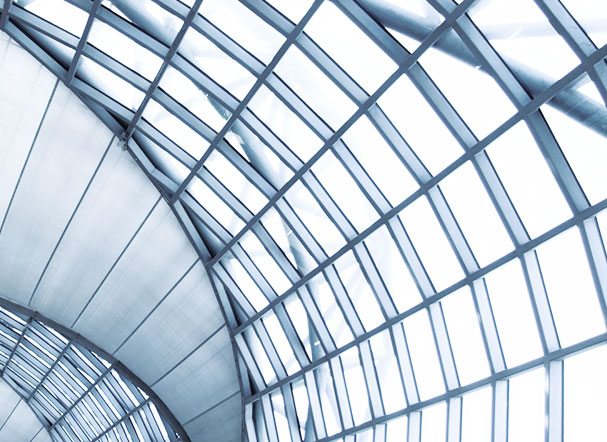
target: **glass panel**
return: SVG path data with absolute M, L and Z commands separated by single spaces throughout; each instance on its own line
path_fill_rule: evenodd
M 455 31 L 451 30 L 442 36 L 435 46 L 424 53 L 420 58 L 419 62 L 427 71 L 430 76 L 479 139 L 483 138 L 511 116 L 516 109 L 494 79 L 480 69 L 481 65 L 474 55 L 467 48 Z M 453 47 L 457 48 L 454 54 Z
M 364 242 L 368 249 L 387 289 L 399 312 L 403 312 L 422 301 L 421 295 L 416 285 L 414 280 L 385 224 L 373 232 Z
M 545 378 L 545 371 L 542 367 L 517 376 L 509 380 L 508 417 L 508 442 L 518 442 L 539 441 L 544 440 L 544 431 L 546 419 L 545 414 L 545 388 L 546 383 Z
M 328 435 L 333 435 L 341 430 L 340 419 L 339 413 L 340 409 L 336 399 L 335 392 L 328 363 L 325 363 L 318 369 L 314 371 L 316 378 L 316 383 L 319 392 L 322 409 L 322 413 Z
M 310 413 L 309 402 L 307 391 L 304 381 L 301 379 L 294 382 L 291 386 L 293 393 L 296 410 L 299 422 L 299 426 L 302 440 L 305 440 L 308 419 L 311 419 Z
M 466 385 L 489 375 L 489 367 L 478 321 L 478 317 L 469 288 L 465 287 L 443 298 L 440 302 L 442 307 L 461 386 Z
M 224 201 L 220 199 L 214 191 L 213 191 L 197 177 L 191 180 L 186 189 L 199 204 L 203 207 L 227 230 L 234 236 L 244 227 L 244 223 Z
M 580 440 L 592 442 L 602 441 L 607 433 L 607 421 L 603 418 L 607 413 L 607 405 L 604 400 L 607 395 L 607 379 L 604 374 L 607 369 L 607 346 L 601 346 L 572 357 L 565 360 L 564 373 L 564 441 L 569 442 Z
M 374 442 L 374 435 L 377 430 L 377 428 L 381 426 L 375 426 L 375 427 L 365 430 L 356 434 L 355 439 L 356 442 Z
M 255 82 L 255 77 L 242 66 L 213 43 L 198 32 L 190 28 L 186 33 L 181 43 L 179 50 L 187 59 L 200 69 L 203 73 L 222 86 L 238 99 L 242 100 Z
M 286 194 L 285 198 L 291 205 L 303 223 L 329 256 L 333 255 L 336 252 L 345 244 L 345 239 L 330 220 L 309 191 L 301 182 L 296 182 Z
M 213 24 L 267 65 L 270 62 L 276 52 L 286 39 L 245 6 L 236 0 L 206 0 L 201 5 L 199 13 L 204 16 Z
M 102 92 L 127 108 L 131 110 L 136 111 L 142 102 L 145 95 L 143 92 L 133 86 L 129 83 L 85 56 L 81 57 L 78 69 L 78 76 Z
M 249 348 L 266 384 L 270 385 L 276 381 L 276 375 L 272 366 L 272 365 L 262 344 L 252 327 L 251 327 L 244 330 L 244 336 Z
M 314 39 L 336 62 L 371 94 L 378 88 L 397 67 L 395 63 L 355 24 L 335 5 L 324 1 L 305 27 L 304 32 Z
M 285 185 L 293 175 L 292 165 L 287 166 L 287 163 L 275 152 L 279 152 L 283 156 L 283 146 L 277 141 L 273 139 L 266 142 L 254 132 L 242 121 L 236 121 L 227 135 L 226 138 L 243 156 L 265 177 L 267 181 L 277 189 Z
M 504 357 L 508 367 L 516 366 L 540 356 L 542 352 L 538 331 L 520 262 L 517 260 L 513 260 L 495 270 L 487 275 L 485 279 L 494 317 L 496 323 Z
M 562 2 L 598 47 L 607 44 L 607 26 L 604 25 L 607 23 L 607 3 L 594 0 L 560 0 Z
M 81 9 L 63 0 L 33 0 L 27 1 L 15 2 L 23 7 L 27 10 L 71 33 L 79 37 L 81 36 L 88 18 L 88 14 Z
M 549 168 L 526 125 L 519 123 L 506 132 L 488 147 L 487 151 L 493 164 L 524 224 L 531 237 L 536 237 L 563 221 L 571 217 L 571 212 Z
M 471 17 L 511 69 L 521 78 L 527 79 L 524 74 L 539 76 L 543 81 L 542 87 L 533 92 L 537 94 L 575 67 L 580 62 L 571 49 L 550 24 L 548 20 L 534 2 L 529 0 L 493 0 L 485 2 L 470 11 Z
M 136 7 L 133 8 L 134 14 L 129 13 L 129 8 L 125 8 L 120 1 L 111 0 L 116 9 L 121 10 L 125 9 L 127 15 L 142 15 L 145 19 L 150 20 L 149 25 L 154 31 L 161 30 L 165 45 L 170 44 L 177 34 L 183 25 L 183 21 L 172 14 L 158 4 L 153 0 L 141 0 L 128 4 Z
M 385 413 L 388 414 L 406 407 L 405 396 L 398 363 L 394 351 L 389 330 L 384 330 L 371 338 L 370 341 L 373 358 L 381 392 Z
M 93 23 L 88 38 L 88 42 L 99 49 L 139 74 L 152 81 L 155 77 L 162 64 L 162 59 L 141 46 L 131 39 L 112 27 L 96 19 Z
M 407 432 L 407 426 L 408 416 L 401 416 L 401 417 L 390 420 L 387 425 L 386 442 L 401 442 L 404 440 L 404 436 Z
M 356 108 L 353 102 L 308 58 L 297 48 L 297 47 L 291 46 L 278 64 L 275 71 L 303 100 L 325 120 L 327 124 L 336 129 L 342 125 L 354 112 Z
M 344 318 L 343 314 L 337 303 L 334 295 L 330 287 L 322 275 L 319 275 L 311 279 L 307 286 L 312 294 L 325 323 L 335 342 L 338 347 L 342 347 L 353 339 L 352 333 Z
M 274 313 L 270 312 L 261 319 L 268 333 L 286 371 L 289 376 L 301 368 L 295 358 L 292 348 L 278 319 Z
M 370 331 L 385 321 L 378 304 L 378 302 L 373 292 L 369 286 L 353 253 L 349 251 L 337 260 L 334 265 L 338 272 L 342 283 L 349 297 L 352 301 L 354 307 L 366 330 Z
M 421 197 L 402 211 L 399 215 L 424 266 L 437 291 L 441 291 L 462 278 L 464 274 L 450 245 L 426 197 Z
M 439 362 L 433 334 L 427 312 L 426 310 L 422 310 L 404 320 L 404 325 L 408 347 L 410 354 L 419 395 L 421 400 L 425 400 L 437 396 L 445 391 L 441 368 Z
M 421 442 L 444 442 L 446 438 L 446 426 L 447 418 L 446 414 L 447 408 L 445 403 L 442 402 L 438 404 L 424 409 L 423 408 L 422 415 Z
M 272 237 L 281 250 L 289 260 L 293 266 L 303 274 L 307 273 L 312 266 L 313 260 L 301 243 L 294 234 L 275 209 L 271 208 L 263 216 L 260 223 Z
M 601 233 L 603 244 L 607 244 L 607 211 L 603 209 L 596 217 Z
M 143 112 L 143 118 L 179 146 L 192 157 L 197 160 L 201 158 L 204 153 L 209 146 L 209 142 L 178 118 L 155 101 L 150 99 Z
M 288 315 L 296 331 L 301 342 L 307 353 L 309 359 L 313 361 L 312 350 L 311 346 L 314 345 L 317 351 L 320 347 L 320 343 L 316 340 L 313 344 L 310 340 L 310 334 L 312 330 L 312 325 L 305 308 L 297 294 L 292 294 L 283 302 Z
M 160 80 L 159 87 L 169 94 L 189 111 L 218 133 L 232 114 L 211 97 L 201 90 L 187 77 L 179 71 L 174 68 L 169 66 Z
M 340 356 L 344 370 L 344 374 L 351 408 L 355 425 L 359 425 L 364 422 L 370 419 L 370 405 L 363 370 L 360 363 L 358 347 L 353 347 L 345 352 Z
M 300 0 L 296 2 L 289 0 L 267 0 L 268 2 L 293 22 L 298 23 L 301 18 L 305 15 L 312 3 L 312 0 Z
M 330 151 L 324 154 L 315 164 L 312 168 L 312 172 L 318 179 L 331 197 L 343 212 L 346 217 L 354 226 L 359 233 L 364 230 L 377 219 L 379 215 L 369 202 L 367 198 L 362 192 L 352 177 L 332 152 Z
M 432 108 L 407 76 L 402 76 L 379 98 L 378 103 L 414 151 L 432 174 L 437 174 L 463 154 L 463 150 Z
M 270 395 L 271 398 L 273 413 L 274 420 L 276 424 L 277 431 L 279 440 L 283 441 L 291 441 L 290 435 L 289 426 L 286 416 L 284 401 L 282 395 L 276 392 Z
M 206 168 L 243 203 L 248 207 L 251 212 L 256 213 L 264 207 L 268 200 L 229 160 L 223 155 L 214 150 L 204 163 L 204 167 Z
M 410 52 L 416 50 L 422 40 L 444 21 L 443 17 L 425 0 L 416 0 L 404 2 L 397 0 L 385 0 L 384 3 L 394 10 L 396 14 L 406 17 L 408 26 L 405 25 L 406 21 L 402 20 L 403 25 L 394 27 L 399 29 L 391 29 L 390 24 L 385 24 L 389 32 Z
M 262 86 L 250 101 L 249 106 L 260 119 L 288 146 L 304 161 L 309 160 L 323 144 L 321 139 L 307 126 L 274 94 L 265 86 Z
M 277 294 L 281 294 L 292 286 L 291 284 L 276 262 L 264 247 L 255 234 L 251 232 L 247 232 L 243 237 L 240 244 L 264 276 L 272 286 Z
M 492 389 L 488 386 L 463 396 L 462 413 L 462 441 L 469 442 L 483 442 L 491 440 L 492 420 Z
M 343 139 L 349 148 L 378 187 L 393 206 L 401 202 L 419 186 L 404 165 L 384 139 L 374 127 L 366 116 L 362 116 L 344 134 Z
M 479 264 L 482 267 L 499 258 L 512 250 L 513 245 L 478 175 L 470 162 L 466 162 L 443 180 L 440 187 L 457 221 L 465 236 L 467 241 Z
M 588 338 L 605 332 L 605 327 L 585 252 L 578 229 L 572 228 L 536 248 L 544 281 L 560 342 L 563 347 L 574 344 Z
M 607 138 L 604 134 L 600 134 L 574 119 L 550 106 L 542 106 L 541 111 L 548 123 L 569 163 L 591 204 L 595 204 L 607 197 L 607 187 L 604 181 L 604 173 L 607 162 L 607 149 L 605 149 Z M 605 110 L 604 105 L 582 95 L 599 109 Z M 586 86 L 596 91 L 593 82 L 588 82 Z M 581 101 L 578 105 L 584 105 Z
M 221 261 L 226 270 L 230 276 L 239 287 L 241 291 L 255 309 L 258 311 L 264 308 L 268 303 L 267 299 L 240 262 L 240 261 L 232 257 L 231 253 L 228 253 Z

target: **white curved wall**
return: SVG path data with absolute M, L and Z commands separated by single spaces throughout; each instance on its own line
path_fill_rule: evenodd
M 6 382 L 0 379 L 0 441 L 15 442 L 50 442 L 51 438 L 47 431 L 27 404 Z
M 53 320 L 79 333 L 121 361 L 156 392 L 173 413 L 194 441 L 241 440 L 240 392 L 229 335 L 205 269 L 168 206 L 126 151 L 119 148 L 110 131 L 61 83 L 21 48 L 2 34 L 0 38 L 0 258 L 0 296 L 36 310 Z

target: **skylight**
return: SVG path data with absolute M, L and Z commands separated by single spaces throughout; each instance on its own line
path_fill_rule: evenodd
M 380 0 L 254 1 L 96 0 L 20 1 L 5 3 L 2 18 L 7 33 L 32 52 L 46 50 L 53 58 L 42 60 L 102 117 L 138 158 L 145 158 L 149 174 L 172 207 L 182 207 L 182 224 L 194 234 L 225 311 L 242 370 L 245 424 L 249 441 L 397 441 L 451 441 L 463 435 L 465 441 L 542 439 L 599 441 L 603 438 L 605 405 L 607 261 L 605 242 L 607 115 L 607 10 L 600 2 L 553 0 L 421 0 L 402 2 Z

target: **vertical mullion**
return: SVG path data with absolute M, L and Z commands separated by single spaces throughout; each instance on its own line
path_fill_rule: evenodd
M 442 306 L 439 302 L 435 302 L 428 307 L 431 326 L 438 352 L 439 360 L 447 389 L 452 390 L 460 386 L 460 383 L 454 359 L 453 352 L 446 327 Z
M 323 186 L 313 172 L 308 172 L 302 177 L 301 182 L 310 192 L 328 218 L 337 228 L 345 239 L 349 239 L 354 238 L 357 234 L 356 230 L 351 222 Z
M 348 172 L 366 198 L 372 206 L 379 214 L 383 214 L 390 210 L 392 207 L 388 200 L 383 194 L 375 182 L 369 176 L 357 159 L 347 147 L 342 140 L 338 140 L 333 146 L 332 150 L 336 157 Z
M 472 285 L 472 293 L 476 310 L 480 320 L 483 339 L 489 358 L 490 369 L 492 374 L 498 373 L 506 369 L 506 365 L 495 321 L 486 285 L 484 279 L 481 278 L 474 281 Z
M 359 343 L 359 355 L 364 375 L 371 407 L 372 417 L 375 418 L 380 417 L 385 414 L 384 408 L 382 403 L 380 391 L 372 353 L 369 340 Z
M 420 442 L 421 432 L 421 425 L 422 415 L 421 411 L 416 411 L 409 414 L 407 436 L 407 442 Z
M 274 312 L 283 330 L 292 349 L 298 364 L 303 367 L 309 364 L 310 360 L 304 347 L 300 340 L 296 330 L 291 320 L 283 302 L 274 307 Z
M 447 433 L 446 442 L 460 442 L 461 438 L 462 428 L 462 403 L 463 401 L 461 396 L 450 398 L 447 404 Z
M 508 436 L 508 418 L 509 396 L 509 380 L 500 380 L 493 384 L 492 389 L 493 393 L 492 410 L 492 442 L 507 442 Z
M 260 370 L 249 348 L 243 335 L 239 334 L 234 336 L 235 342 L 245 363 L 252 378 L 256 385 L 259 390 L 263 389 L 266 385 Z
M 399 371 L 404 387 L 408 407 L 420 401 L 415 379 L 413 374 L 413 370 L 405 334 L 402 323 L 399 323 L 390 329 L 392 344 L 394 348 L 394 352 L 397 358 Z
M 354 426 L 352 411 L 352 408 L 350 404 L 350 400 L 345 382 L 345 378 L 343 364 L 340 357 L 334 357 L 329 362 L 333 378 L 334 387 L 336 391 L 337 401 L 339 405 L 339 410 L 342 423 L 344 428 L 350 428 Z
M 239 305 L 245 314 L 250 317 L 254 315 L 255 311 L 248 299 L 241 290 L 225 269 L 221 263 L 217 263 L 213 268 L 212 277 L 218 278 L 218 282 L 225 286 L 229 291 L 231 296 Z
M 273 408 L 270 395 L 264 395 L 261 399 L 261 403 L 269 438 L 269 442 L 278 442 L 279 440 L 273 412 Z
M 339 276 L 333 265 L 331 265 L 325 269 L 324 274 L 328 283 L 334 294 L 340 309 L 341 309 L 346 321 L 352 330 L 355 337 L 364 334 L 365 330 L 357 312 L 350 298 L 347 293 Z
M 286 384 L 281 387 L 281 392 L 283 399 L 285 407 L 285 415 L 287 419 L 288 424 L 292 442 L 302 442 L 301 437 L 297 415 L 294 399 L 293 393 L 291 388 L 291 384 Z
M 524 274 L 531 298 L 531 303 L 534 310 L 542 344 L 545 353 L 551 352 L 557 350 L 560 346 L 557 332 L 545 287 L 542 277 L 536 250 L 531 250 L 523 255 L 522 261 Z
M 604 244 L 601 235 L 596 217 L 593 217 L 584 221 L 580 226 L 584 247 L 587 255 L 589 264 L 599 299 L 604 321 L 607 323 L 607 258 Z
M 547 365 L 548 386 L 547 393 L 547 412 L 548 420 L 546 428 L 547 433 L 546 438 L 546 442 L 563 442 L 563 405 L 564 387 L 563 383 L 564 379 L 564 364 L 563 360 L 552 360 Z
M 287 375 L 285 368 L 280 358 L 271 338 L 268 333 L 262 319 L 260 319 L 253 324 L 253 328 L 257 335 L 273 367 L 278 379 L 284 379 Z
M 234 256 L 241 264 L 249 276 L 254 282 L 266 299 L 270 302 L 278 296 L 264 275 L 243 248 L 240 243 L 236 243 L 231 249 Z
M 359 243 L 353 247 L 354 254 L 360 266 L 361 270 L 374 294 L 379 304 L 385 319 L 393 317 L 398 313 L 391 296 L 386 287 L 373 261 L 369 251 L 364 243 Z
M 245 404 L 243 419 L 246 430 L 247 436 L 249 442 L 257 442 L 256 427 L 254 422 L 253 409 L 253 403 Z
M 316 432 L 317 438 L 322 438 L 327 436 L 323 416 L 318 389 L 315 376 L 314 371 L 309 371 L 304 374 L 305 382 L 309 398 L 309 405 L 311 412 L 314 425 Z

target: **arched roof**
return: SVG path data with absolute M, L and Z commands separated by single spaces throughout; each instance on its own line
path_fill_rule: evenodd
M 162 196 L 158 204 L 167 214 L 208 279 L 209 300 L 220 305 L 225 355 L 231 341 L 236 357 L 231 390 L 211 395 L 214 405 L 192 416 L 160 395 L 189 433 L 224 440 L 239 439 L 241 415 L 249 441 L 372 440 L 461 440 L 513 440 L 524 431 L 549 441 L 595 438 L 606 431 L 595 414 L 605 410 L 598 399 L 607 386 L 599 372 L 607 367 L 607 261 L 605 250 L 607 95 L 607 11 L 601 3 L 588 0 L 425 0 L 402 2 L 383 0 L 286 1 L 272 0 L 74 0 L 4 1 L 1 26 L 13 39 L 33 55 L 88 106 L 132 156 Z M 104 319 L 83 313 L 82 332 L 98 334 L 114 349 L 121 329 L 102 325 L 123 295 L 109 271 L 107 291 L 95 296 L 93 308 L 106 309 Z M 196 375 L 182 398 L 189 398 L 194 385 L 211 385 L 217 370 L 198 371 L 219 360 L 207 352 L 200 367 L 183 366 L 183 377 Z M 135 277 L 130 285 L 133 302 L 145 298 L 146 287 Z M 137 366 L 144 343 L 121 355 Z M 141 254 L 154 257 L 159 252 L 144 245 Z

